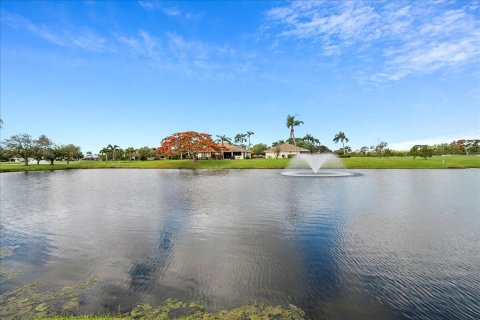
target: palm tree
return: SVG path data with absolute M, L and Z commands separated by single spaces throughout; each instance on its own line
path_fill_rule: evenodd
M 106 156 L 106 160 L 104 161 L 108 161 L 108 147 L 106 147 L 102 148 L 99 152 L 101 155 L 105 155 Z
M 250 140 L 250 136 L 255 134 L 253 133 L 255 132 L 249 131 L 247 131 L 246 135 L 248 138 L 248 148 L 249 150 L 251 145 Z
M 129 157 L 129 161 L 131 161 L 133 151 L 134 153 L 135 151 L 136 150 L 132 147 L 128 147 L 125 151 L 127 154 L 128 152 Z
M 225 142 L 229 142 L 227 143 L 231 144 L 231 139 L 229 138 L 225 135 L 217 135 L 215 136 L 219 138 L 216 141 L 216 142 L 220 142 L 223 147 L 224 143 Z
M 294 134 L 294 127 L 299 126 L 304 123 L 303 121 L 295 119 L 295 117 L 298 115 L 290 116 L 292 115 L 287 115 L 286 127 L 290 128 L 290 137 L 293 141 L 295 146 L 296 151 L 298 152 L 298 150 Z
M 115 151 L 118 151 L 119 150 L 119 146 L 117 145 L 113 145 L 113 147 L 110 143 L 107 147 L 108 151 L 111 151 L 113 154 L 113 161 L 115 161 Z
M 305 142 L 307 142 L 308 147 L 310 151 L 310 153 L 313 153 L 318 145 L 319 147 L 320 145 L 320 140 L 316 138 L 312 135 L 308 133 L 301 139 Z
M 336 134 L 333 140 L 333 142 L 338 143 L 340 141 L 342 144 L 343 152 L 345 156 L 345 150 L 344 141 L 347 142 L 349 141 L 347 137 L 345 136 L 344 132 L 341 132 L 341 131 L 337 134 Z
M 240 133 L 236 135 L 234 139 L 235 143 L 237 143 L 241 145 L 243 148 L 243 142 L 246 142 L 247 140 L 246 138 L 247 134 Z

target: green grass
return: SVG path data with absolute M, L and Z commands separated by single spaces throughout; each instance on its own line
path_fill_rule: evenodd
M 480 168 L 480 156 L 469 156 L 458 155 L 454 156 L 436 156 L 427 159 L 419 158 L 414 159 L 411 157 L 391 157 L 387 158 L 365 157 L 355 157 L 342 159 L 345 167 L 350 168 L 400 168 L 398 169 L 407 168 L 433 168 L 431 169 L 440 168 Z
M 287 167 L 291 160 L 288 159 L 250 159 L 248 160 L 200 160 L 194 163 L 190 160 L 171 160 L 137 161 L 128 162 L 118 161 L 110 161 L 106 162 L 98 161 L 78 161 L 67 164 L 64 162 L 59 162 L 52 165 L 45 164 L 24 166 L 23 164 L 12 164 L 6 163 L 0 164 L 0 172 L 29 171 L 73 169 L 139 168 L 140 169 L 282 169 Z M 350 169 L 389 168 L 393 169 L 410 168 L 480 168 L 480 156 L 459 156 L 448 156 L 444 157 L 436 156 L 425 160 L 420 158 L 404 157 L 374 158 L 376 157 L 357 157 L 340 159 L 345 167 Z

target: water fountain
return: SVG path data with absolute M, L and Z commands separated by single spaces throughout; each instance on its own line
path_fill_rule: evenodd
M 330 169 L 343 169 L 343 165 L 336 155 L 329 153 L 324 153 L 322 154 L 300 154 L 293 158 L 289 166 L 289 169 L 296 169 L 292 171 L 283 172 L 281 175 L 303 177 L 346 177 L 358 175 L 357 173 L 342 170 L 340 171 L 333 171 Z M 298 170 L 298 168 L 305 168 L 307 164 L 311 170 Z M 329 170 L 320 171 L 321 168 Z

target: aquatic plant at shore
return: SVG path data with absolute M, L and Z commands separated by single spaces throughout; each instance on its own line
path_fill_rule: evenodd
M 135 307 L 129 313 L 121 315 L 91 315 L 69 316 L 43 317 L 36 319 L 63 320 L 103 320 L 126 319 L 140 319 L 157 320 L 170 319 L 193 320 L 232 320 L 255 319 L 286 319 L 295 320 L 306 319 L 305 313 L 294 305 L 290 305 L 285 307 L 279 306 L 269 306 L 262 304 L 254 303 L 246 304 L 230 310 L 221 310 L 217 312 L 207 312 L 202 304 L 188 303 L 170 299 L 161 305 L 156 307 L 146 304 L 142 304 Z

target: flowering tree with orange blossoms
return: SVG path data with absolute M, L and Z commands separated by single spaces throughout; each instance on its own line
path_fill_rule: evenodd
M 217 144 L 212 140 L 211 135 L 204 133 L 199 133 L 192 131 L 188 131 L 182 132 L 175 133 L 163 139 L 159 148 L 155 149 L 157 153 L 168 157 L 177 156 L 181 157 L 184 152 L 194 161 L 196 161 L 198 153 L 204 153 L 212 152 L 221 153 L 226 148 Z

